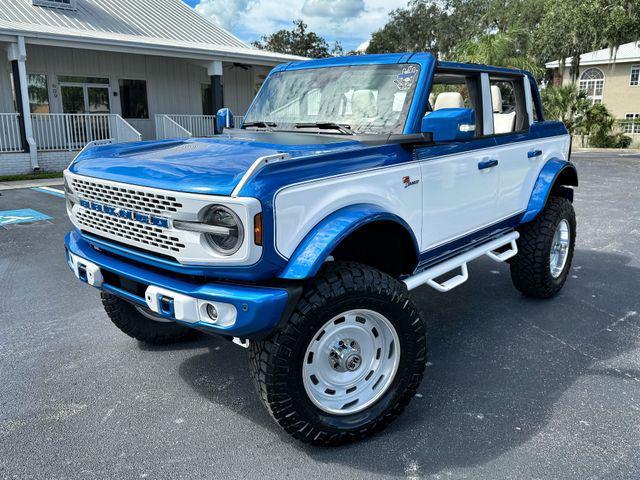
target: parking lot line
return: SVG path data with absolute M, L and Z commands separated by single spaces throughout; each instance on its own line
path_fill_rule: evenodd
M 65 198 L 64 192 L 62 190 L 56 189 L 49 187 L 35 187 L 31 189 L 37 191 L 44 193 L 45 193 L 56 196 L 61 198 Z

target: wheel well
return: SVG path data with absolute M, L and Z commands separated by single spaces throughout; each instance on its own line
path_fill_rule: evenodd
M 575 168 L 564 168 L 557 176 L 552 187 L 550 196 L 557 196 L 566 198 L 573 203 L 574 191 L 570 186 L 578 187 L 578 177 Z
M 417 264 L 416 247 L 412 236 L 404 226 L 392 221 L 379 221 L 367 224 L 354 231 L 339 244 L 333 251 L 331 255 L 335 260 L 344 261 L 352 261 L 368 265 L 395 277 L 405 274 L 412 274 Z

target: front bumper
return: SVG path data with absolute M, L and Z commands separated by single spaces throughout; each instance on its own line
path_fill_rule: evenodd
M 76 277 L 88 284 L 138 305 L 149 308 L 159 314 L 182 324 L 210 333 L 243 338 L 254 337 L 266 334 L 278 325 L 294 296 L 291 290 L 284 288 L 214 282 L 192 277 L 180 276 L 136 263 L 129 263 L 120 258 L 95 249 L 74 230 L 65 237 L 68 264 Z M 207 303 L 216 306 L 220 317 L 214 322 L 206 314 Z

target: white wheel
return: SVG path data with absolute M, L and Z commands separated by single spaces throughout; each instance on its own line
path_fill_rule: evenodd
M 565 219 L 562 219 L 559 223 L 553 237 L 550 255 L 550 268 L 552 277 L 557 278 L 561 275 L 565 267 L 569 253 L 569 247 L 571 239 L 569 222 Z
M 349 415 L 364 410 L 373 404 L 387 391 L 395 376 L 400 360 L 400 342 L 396 330 L 386 317 L 372 310 L 358 309 L 348 311 L 336 316 L 326 323 L 314 336 L 306 350 L 302 372 L 304 387 L 311 401 L 322 411 L 336 415 Z

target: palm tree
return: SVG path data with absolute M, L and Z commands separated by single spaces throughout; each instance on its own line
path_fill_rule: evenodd
M 473 39 L 459 43 L 453 50 L 451 56 L 453 60 L 513 68 L 530 71 L 536 78 L 542 77 L 545 71 L 543 66 L 534 58 L 527 53 L 527 45 L 530 41 L 530 35 L 523 31 L 514 29 L 504 32 L 499 32 L 482 35 Z
M 558 86 L 550 86 L 542 90 L 542 100 L 546 117 L 549 119 L 562 121 L 572 135 L 580 121 L 590 107 L 590 102 L 584 91 L 580 91 L 574 83 L 571 84 Z

